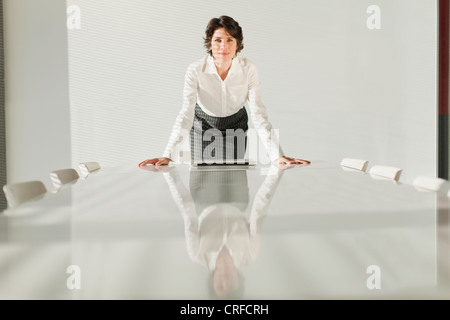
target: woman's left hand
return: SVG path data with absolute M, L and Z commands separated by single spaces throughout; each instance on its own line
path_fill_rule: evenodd
M 311 162 L 307 160 L 299 159 L 283 156 L 278 159 L 278 164 L 288 166 L 298 164 L 306 165 L 311 163 Z

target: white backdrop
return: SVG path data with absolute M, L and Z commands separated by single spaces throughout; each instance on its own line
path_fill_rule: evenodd
M 184 74 L 189 64 L 206 54 L 203 45 L 204 30 L 210 18 L 229 15 L 238 21 L 243 29 L 245 46 L 241 54 L 256 63 L 259 69 L 263 99 L 274 127 L 280 130 L 280 140 L 286 154 L 314 161 L 326 160 L 338 163 L 344 156 L 369 160 L 369 166 L 376 164 L 395 166 L 404 169 L 400 181 L 409 182 L 417 175 L 436 175 L 436 133 L 437 103 L 436 99 L 437 5 L 436 0 L 230 0 L 226 2 L 207 0 L 190 1 L 122 0 L 67 0 L 67 6 L 76 5 L 80 10 L 80 28 L 68 31 L 72 166 L 84 161 L 99 161 L 104 167 L 132 161 L 137 163 L 145 159 L 162 155 L 176 116 L 181 107 Z M 366 22 L 373 15 L 366 10 L 371 4 L 380 7 L 381 29 L 368 29 Z

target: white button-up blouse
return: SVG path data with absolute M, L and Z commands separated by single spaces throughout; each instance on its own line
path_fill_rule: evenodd
M 232 61 L 231 67 L 225 80 L 221 79 L 215 67 L 213 57 L 208 55 L 189 66 L 185 75 L 185 80 L 183 92 L 183 105 L 177 117 L 163 156 L 174 159 L 176 147 L 182 142 L 180 138 L 190 130 L 193 124 L 195 107 L 197 103 L 206 114 L 217 117 L 227 117 L 239 111 L 243 106 L 247 106 L 256 131 L 272 161 L 283 155 L 277 136 L 272 131 L 272 126 L 268 119 L 266 109 L 261 99 L 259 75 L 255 64 L 244 57 L 236 56 Z

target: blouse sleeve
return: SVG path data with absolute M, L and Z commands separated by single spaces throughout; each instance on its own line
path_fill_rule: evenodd
M 280 182 L 284 172 L 285 171 L 280 169 L 276 166 L 272 165 L 269 170 L 265 179 L 261 186 L 258 190 L 255 196 L 251 210 L 249 220 L 249 227 L 251 236 L 255 236 L 259 234 L 261 229 L 263 219 L 266 217 L 268 208 L 271 201 Z
M 274 161 L 284 154 L 279 143 L 279 137 L 276 135 L 268 118 L 266 109 L 262 101 L 260 87 L 260 83 L 258 71 L 255 65 L 251 64 L 250 63 L 248 76 L 249 80 L 248 95 L 248 103 L 252 120 L 255 128 L 257 131 L 258 135 L 266 149 L 271 161 Z
M 170 158 L 175 161 L 179 158 L 180 147 L 189 140 L 189 132 L 193 123 L 195 106 L 197 101 L 198 78 L 194 65 L 190 65 L 185 75 L 183 94 L 183 105 L 174 123 L 170 137 L 165 150 L 162 156 Z
M 173 198 L 183 217 L 185 230 L 186 243 L 187 251 L 192 260 L 198 260 L 197 255 L 199 248 L 199 231 L 198 218 L 194 201 L 189 191 L 184 185 L 176 168 L 164 173 L 163 174 L 168 185 Z

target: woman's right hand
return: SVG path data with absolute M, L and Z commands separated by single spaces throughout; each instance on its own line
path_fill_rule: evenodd
M 151 165 L 159 166 L 162 165 L 168 165 L 170 161 L 173 161 L 169 158 L 165 157 L 160 157 L 162 158 L 156 158 L 145 160 L 138 164 L 139 167 L 143 167 L 150 164 Z

